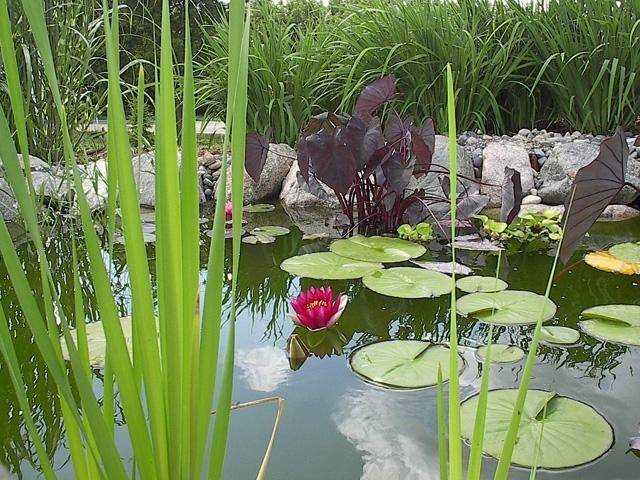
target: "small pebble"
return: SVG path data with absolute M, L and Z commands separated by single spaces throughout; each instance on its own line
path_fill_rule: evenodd
M 478 138 L 472 136 L 467 139 L 466 145 L 471 146 L 476 144 L 479 142 Z
M 543 156 L 538 158 L 538 163 L 540 166 L 541 167 L 546 163 L 547 159 L 547 157 Z
M 536 188 L 532 188 L 530 191 L 530 195 L 537 196 L 538 194 L 538 190 Z
M 538 204 L 542 203 L 542 198 L 536 195 L 526 195 L 522 200 L 521 204 L 524 205 L 529 205 Z
M 214 187 L 215 185 L 214 181 L 212 179 L 205 177 L 203 180 L 203 184 L 206 186 L 210 187 Z
M 480 168 L 476 167 L 474 167 L 474 174 L 476 178 L 481 178 L 482 176 L 482 172 Z
M 518 135 L 524 136 L 525 137 L 530 134 L 531 134 L 531 130 L 525 128 L 518 130 Z

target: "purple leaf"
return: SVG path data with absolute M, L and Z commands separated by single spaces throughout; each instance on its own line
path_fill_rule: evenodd
M 353 111 L 353 115 L 367 121 L 373 112 L 383 104 L 395 97 L 395 84 L 396 80 L 394 75 L 388 75 L 377 80 L 365 87 L 357 100 Z
M 412 150 L 416 158 L 416 170 L 414 173 L 415 176 L 420 176 L 429 171 L 433 154 L 435 150 L 435 131 L 434 124 L 432 119 L 427 119 L 421 126 L 415 126 L 411 128 L 412 140 Z
M 397 193 L 401 197 L 412 176 L 413 170 L 413 165 L 405 163 L 401 156 L 396 152 L 391 155 L 388 161 L 384 163 L 383 170 L 386 180 L 386 186 L 388 191 Z
M 307 141 L 306 137 L 299 139 L 296 146 L 297 154 L 297 160 L 300 172 L 305 181 L 308 181 L 309 177 L 309 154 L 307 145 Z
M 571 192 L 565 202 L 565 214 L 566 221 L 560 253 L 560 258 L 565 265 L 579 245 L 584 236 L 605 209 L 613 200 L 620 190 L 624 187 L 626 166 L 629 151 L 623 128 L 618 127 L 614 135 L 602 142 L 598 156 L 590 163 L 577 171 Z
M 521 174 L 516 170 L 509 167 L 505 167 L 503 183 L 502 184 L 502 203 L 500 216 L 502 221 L 511 224 L 520 211 L 523 196 L 522 193 Z
M 463 197 L 458 201 L 457 208 L 457 218 L 460 220 L 465 220 L 481 212 L 484 207 L 489 203 L 490 197 L 486 195 L 475 194 L 473 195 L 468 195 Z
M 254 182 L 258 183 L 267 158 L 272 131 L 273 130 L 269 127 L 264 136 L 254 132 L 247 133 L 246 140 L 245 169 Z
M 385 123 L 384 136 L 389 146 L 397 148 L 400 141 L 408 136 L 412 120 L 409 118 L 404 120 L 400 118 L 396 112 L 393 112 L 388 118 L 386 124 Z
M 352 184 L 356 174 L 356 164 L 355 159 L 350 149 L 342 137 L 341 132 L 343 127 L 336 127 L 331 134 L 322 132 L 307 137 L 307 147 L 312 167 L 318 179 L 338 193 L 346 194 Z

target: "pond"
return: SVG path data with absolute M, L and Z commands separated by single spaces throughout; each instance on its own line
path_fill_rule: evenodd
M 440 343 L 448 340 L 449 296 L 434 299 L 406 300 L 383 296 L 365 288 L 361 281 L 318 281 L 293 277 L 279 268 L 280 262 L 295 255 L 328 250 L 329 238 L 306 240 L 281 208 L 271 212 L 251 215 L 250 224 L 291 226 L 291 232 L 271 244 L 243 245 L 239 278 L 235 400 L 242 402 L 276 395 L 286 398 L 285 413 L 270 462 L 268 479 L 358 479 L 421 480 L 438 478 L 436 390 L 432 388 L 413 391 L 389 390 L 363 382 L 349 368 L 348 354 L 359 346 L 386 339 L 429 339 Z M 640 468 L 640 459 L 626 452 L 628 438 L 638 434 L 640 386 L 636 373 L 640 365 L 640 350 L 602 342 L 582 334 L 578 346 L 566 348 L 541 345 L 530 388 L 551 390 L 590 404 L 610 422 L 615 432 L 615 445 L 602 458 L 578 468 L 557 472 L 539 471 L 537 479 L 636 479 Z M 27 330 L 4 267 L 0 264 L 0 300 L 7 315 L 39 429 L 49 451 L 53 451 L 59 478 L 71 478 L 71 468 L 57 394 Z M 321 356 L 312 356 L 296 371 L 291 370 L 286 354 L 287 340 L 295 328 L 286 315 L 289 310 L 288 300 L 304 288 L 325 285 L 348 295 L 349 303 L 336 328 L 341 335 L 312 349 Z M 561 274 L 550 295 L 559 310 L 549 324 L 576 327 L 580 312 L 588 307 L 610 303 L 640 303 L 638 276 L 623 276 L 598 271 L 580 262 Z M 273 424 L 275 409 L 271 404 L 233 412 L 224 479 L 237 480 L 255 478 Z M 29 479 L 39 477 L 32 446 L 20 418 L 6 368 L 0 366 L 0 451 L 0 462 Z M 553 258 L 545 252 L 503 256 L 500 276 L 513 289 L 528 289 L 542 294 Z M 72 275 L 70 243 L 63 227 L 52 228 L 47 245 L 59 292 L 66 303 L 63 308 L 72 310 Z M 461 379 L 463 399 L 479 390 L 478 366 L 470 349 L 487 341 L 488 326 L 479 322 L 461 319 L 459 325 L 460 345 L 469 346 Z M 621 241 L 640 241 L 640 220 L 595 225 L 586 241 L 589 251 Z M 121 315 L 129 314 L 128 273 L 123 248 L 116 247 L 112 264 L 112 278 Z M 476 275 L 494 275 L 497 255 L 470 251 L 460 252 L 458 261 L 473 268 Z M 492 366 L 491 388 L 512 387 L 518 383 L 523 367 L 522 362 Z M 496 327 L 493 341 L 515 344 L 528 351 L 532 326 Z M 97 321 L 97 306 L 87 271 L 87 261 L 81 257 L 87 321 Z M 18 249 L 37 295 L 35 251 L 25 241 Z M 119 412 L 117 420 L 121 451 L 131 457 Z M 514 468 L 509 478 L 527 479 L 528 470 Z M 446 260 L 448 249 L 432 252 L 433 260 Z M 204 246 L 201 253 L 202 279 L 205 273 L 207 253 Z M 495 468 L 495 460 L 486 460 L 486 479 Z M 202 243 L 206 246 L 208 223 L 202 223 Z M 96 371 L 95 389 L 102 391 L 100 371 Z M 153 259 L 153 244 L 148 245 L 148 254 Z

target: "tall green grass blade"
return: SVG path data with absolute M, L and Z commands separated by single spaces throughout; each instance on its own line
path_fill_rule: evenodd
M 444 398 L 444 390 L 441 365 L 438 365 L 438 372 L 437 397 L 438 441 L 439 463 L 440 480 L 447 480 L 449 471 L 448 461 L 447 438 L 447 427 L 445 415 Z
M 456 298 L 455 273 L 451 272 L 452 286 L 450 313 L 450 354 L 449 377 L 449 473 L 450 479 L 462 479 L 462 460 L 459 380 L 458 375 L 459 369 Z M 449 150 L 449 167 L 451 226 L 451 260 L 455 265 L 456 259 L 455 241 L 457 216 L 456 214 L 457 202 L 457 144 L 454 81 L 451 65 L 449 63 L 446 70 L 447 74 L 447 96 L 448 118 Z

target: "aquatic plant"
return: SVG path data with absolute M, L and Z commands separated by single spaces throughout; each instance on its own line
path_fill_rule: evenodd
M 421 222 L 415 225 L 404 224 L 397 228 L 397 232 L 400 238 L 412 241 L 428 242 L 434 238 L 433 227 L 428 223 Z
M 623 243 L 612 246 L 608 251 L 600 251 L 588 253 L 585 257 L 585 263 L 600 270 L 628 275 L 640 275 L 640 243 Z
M 289 302 L 294 311 L 290 316 L 291 320 L 297 325 L 313 331 L 327 329 L 331 328 L 340 318 L 346 307 L 348 299 L 346 295 L 342 294 L 334 295 L 331 287 L 313 287 L 303 292 Z
M 225 220 L 228 222 L 232 220 L 233 216 L 233 205 L 231 201 L 227 201 L 229 202 L 226 202 L 224 211 L 225 215 Z

